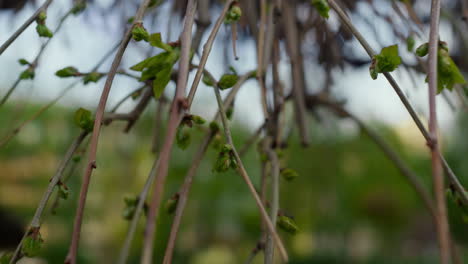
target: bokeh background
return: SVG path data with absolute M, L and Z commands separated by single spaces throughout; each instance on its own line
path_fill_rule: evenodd
M 303 149 L 294 129 L 283 153 L 282 164 L 299 172 L 299 177 L 291 182 L 281 181 L 280 207 L 297 221 L 299 232 L 293 235 L 280 231 L 291 257 L 291 263 L 438 263 L 437 243 L 433 223 L 423 204 L 408 183 L 374 143 L 350 120 L 340 119 L 324 110 L 309 116 L 311 146 Z M 345 106 L 383 136 L 398 152 L 425 183 L 431 189 L 429 154 L 424 140 L 394 93 L 382 77 L 374 82 L 368 75 L 369 60 L 353 38 L 340 37 L 343 32 L 337 17 L 331 12 L 328 22 L 319 22 L 309 35 L 304 36 L 303 54 L 308 94 L 318 93 L 327 84 L 332 97 L 346 101 Z M 95 110 L 104 80 L 95 84 L 77 85 L 38 118 L 24 126 L 14 138 L 0 148 L 0 252 L 12 249 L 30 220 L 42 194 L 71 141 L 80 133 L 73 121 L 74 112 L 79 106 Z M 117 122 L 103 128 L 98 153 L 98 169 L 94 172 L 88 198 L 79 253 L 79 263 L 114 263 L 128 227 L 128 222 L 122 216 L 125 196 L 138 194 L 156 157 L 151 151 L 156 103 L 152 101 L 131 133 L 123 133 L 125 123 Z M 258 211 L 244 183 L 235 172 L 215 173 L 211 169 L 217 153 L 211 146 L 197 173 L 190 196 L 176 247 L 174 263 L 244 263 L 261 235 Z M 91 0 L 85 12 L 67 20 L 46 49 L 37 69 L 35 79 L 21 82 L 9 101 L 0 108 L 0 138 L 6 136 L 15 127 L 57 96 L 74 80 L 56 78 L 55 71 L 69 65 L 87 71 L 121 39 L 127 18 L 133 15 L 139 1 Z M 396 32 L 406 36 L 417 30 L 404 27 L 392 8 L 393 1 L 376 0 L 372 1 L 346 1 L 351 17 L 376 50 L 397 42 L 406 65 L 396 71 L 395 76 L 423 119 L 427 116 L 427 91 L 424 76 Z M 25 258 L 19 263 L 62 263 L 68 249 L 87 148 L 82 147 L 65 173 L 70 193 L 68 200 L 51 198 L 41 230 L 45 242 L 39 257 L 32 259 Z M 443 149 L 449 163 L 464 185 L 468 186 L 467 107 L 455 92 L 437 96 Z M 234 61 L 230 45 L 230 28 L 222 27 L 206 68 L 218 77 L 232 66 L 241 74 L 256 68 L 255 40 L 245 20 L 238 39 L 239 61 Z M 240 148 L 263 122 L 258 84 L 251 79 L 241 89 L 235 104 L 233 123 L 234 141 Z M 23 69 L 17 62 L 18 58 L 34 59 L 42 42 L 31 25 L 0 58 L 0 95 L 4 95 Z M 441 38 L 449 43 L 451 54 L 463 72 L 466 72 L 466 22 L 462 19 L 464 10 L 459 1 L 443 1 Z M 161 32 L 165 39 L 175 41 L 180 32 L 185 1 L 164 1 L 147 15 L 144 26 L 151 32 Z M 203 132 L 201 128 L 193 128 L 192 143 L 187 150 L 173 149 L 165 198 L 171 197 L 182 183 Z M 0 44 L 43 2 L 27 1 L 19 9 L 10 9 L 10 1 L 0 1 Z M 468 262 L 468 225 L 458 207 L 449 200 L 449 215 L 453 238 L 463 264 Z M 192 112 L 210 120 L 217 109 L 214 96 L 210 88 L 201 83 Z M 126 76 L 116 76 L 108 104 L 110 108 L 140 84 Z M 172 219 L 172 215 L 162 212 L 157 228 L 156 263 L 161 262 Z M 131 42 L 120 68 L 125 69 L 157 51 L 148 49 L 147 44 Z M 261 173 L 261 158 L 254 144 L 243 159 L 253 181 L 258 185 Z M 72 5 L 72 1 L 54 1 L 48 12 L 47 23 L 53 30 L 63 15 Z M 411 1 L 422 22 L 422 35 L 416 39 L 418 45 L 427 41 L 429 1 Z M 308 1 L 295 1 L 299 23 L 316 14 Z M 138 263 L 142 238 L 143 220 L 132 248 L 131 263 Z M 290 70 L 285 56 L 280 67 L 281 77 L 287 91 L 291 89 Z M 339 44 L 331 53 L 340 59 L 340 63 L 322 57 L 331 39 Z M 219 14 L 223 1 L 209 1 L 212 22 Z M 132 109 L 138 100 L 128 100 L 118 111 L 123 113 Z M 293 105 L 285 105 L 289 122 L 293 122 Z M 165 93 L 169 99 L 173 94 L 174 84 L 170 83 Z M 109 69 L 111 58 L 100 69 L 103 73 Z M 246 12 L 258 12 L 258 2 L 252 1 L 254 9 Z M 390 23 L 382 15 L 394 18 Z M 253 263 L 262 263 L 261 255 Z M 327 82 L 328 73 L 334 81 Z

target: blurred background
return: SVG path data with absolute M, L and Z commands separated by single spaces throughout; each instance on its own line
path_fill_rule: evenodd
M 325 109 L 311 109 L 307 119 L 311 144 L 306 148 L 302 147 L 296 129 L 292 129 L 282 156 L 282 165 L 297 171 L 299 175 L 293 182 L 281 181 L 280 209 L 296 220 L 299 230 L 295 235 L 280 231 L 293 263 L 438 263 L 437 241 L 431 217 L 406 179 L 352 120 L 338 118 Z M 81 106 L 95 111 L 105 79 L 86 85 L 80 83 L 68 89 L 76 80 L 58 78 L 54 73 L 63 67 L 72 66 L 87 72 L 119 42 L 140 1 L 90 0 L 84 13 L 68 18 L 46 47 L 38 63 L 33 80 L 22 80 L 0 111 L 0 253 L 14 249 L 33 215 L 38 203 L 66 150 L 79 131 L 73 120 L 75 110 Z M 328 21 L 321 18 L 309 2 L 296 0 L 290 3 L 295 9 L 297 26 L 302 29 L 300 49 L 305 81 L 305 93 L 309 95 L 326 93 L 377 131 L 404 159 L 431 190 L 431 175 L 429 154 L 423 138 L 384 77 L 373 82 L 368 73 L 370 61 L 364 51 L 340 24 L 338 17 L 331 11 Z M 152 100 L 136 125 L 129 133 L 124 133 L 125 123 L 117 121 L 103 128 L 97 156 L 98 168 L 93 175 L 86 207 L 78 263 L 114 263 L 130 223 L 122 217 L 125 197 L 139 194 L 156 155 L 151 152 L 154 126 L 154 115 L 160 103 Z M 261 236 L 260 220 L 257 208 L 244 183 L 235 172 L 217 173 L 211 171 L 218 152 L 211 145 L 195 177 L 176 246 L 174 263 L 245 263 Z M 394 75 L 422 119 L 427 120 L 427 87 L 424 71 L 406 47 L 406 38 L 413 35 L 417 46 L 428 41 L 430 1 L 341 0 L 353 21 L 376 50 L 397 43 L 404 62 Z M 45 214 L 41 232 L 45 242 L 38 257 L 22 259 L 19 263 L 63 263 L 68 248 L 86 156 L 86 140 L 65 172 L 70 195 L 65 201 L 53 195 Z M 464 185 L 468 187 L 468 143 L 466 139 L 468 124 L 466 97 L 467 87 L 461 86 L 437 96 L 443 150 L 449 163 Z M 206 68 L 218 77 L 233 67 L 240 75 L 256 68 L 256 29 L 261 1 L 240 1 L 243 15 L 239 25 L 238 60 L 232 54 L 230 26 L 222 26 Z M 464 74 L 468 72 L 467 43 L 466 1 L 443 1 L 440 38 L 449 44 L 451 56 Z M 242 87 L 236 100 L 232 124 L 235 143 L 240 149 L 264 121 L 260 100 L 261 94 L 257 83 L 253 78 Z M 33 62 L 45 40 L 38 37 L 33 23 L 0 57 L 0 97 L 5 96 L 25 67 L 17 63 L 20 57 Z M 162 1 L 146 14 L 144 24 L 150 33 L 161 32 L 164 40 L 176 41 L 180 33 L 187 1 Z M 193 127 L 191 146 L 185 151 L 174 146 L 164 200 L 169 199 L 180 187 L 203 134 L 203 128 Z M 4 42 L 44 1 L 4 1 L 0 2 L 0 43 Z M 450 225 L 461 263 L 468 263 L 468 226 L 466 216 L 450 199 L 448 203 Z M 210 121 L 217 109 L 212 89 L 201 83 L 191 111 Z M 108 111 L 130 92 L 141 86 L 133 77 L 119 74 L 114 81 L 108 104 Z M 158 52 L 143 43 L 130 42 L 120 68 L 133 74 L 129 67 Z M 156 263 L 161 263 L 173 216 L 162 211 L 158 227 L 155 253 Z M 48 10 L 47 24 L 53 31 L 73 5 L 73 1 L 53 1 Z M 261 173 L 261 157 L 254 143 L 243 159 L 253 181 L 258 187 Z M 292 89 L 290 62 L 285 44 L 281 42 L 279 72 L 287 95 Z M 212 23 L 217 19 L 224 1 L 199 0 L 207 8 Z M 131 263 L 139 263 L 144 224 L 142 220 L 131 254 Z M 58 97 L 57 103 L 26 124 L 4 144 L 12 131 Z M 125 101 L 117 112 L 127 113 L 139 102 L 137 98 Z M 293 105 L 287 104 L 285 110 L 288 127 L 294 123 Z M 175 85 L 172 81 L 165 90 L 165 98 L 172 98 Z M 99 69 L 100 73 L 108 71 L 113 55 Z M 202 37 L 201 43 L 206 42 L 212 24 Z M 252 263 L 263 263 L 261 252 Z M 198 62 L 200 56 L 195 54 L 194 63 Z M 189 80 L 190 85 L 194 75 L 192 71 Z M 267 76 L 267 85 L 273 81 Z

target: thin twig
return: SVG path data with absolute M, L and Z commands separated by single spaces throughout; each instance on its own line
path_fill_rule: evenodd
M 302 145 L 306 146 L 309 144 L 308 131 L 307 125 L 305 104 L 303 71 L 301 71 L 301 65 L 302 57 L 300 56 L 301 48 L 299 41 L 298 31 L 296 23 L 296 14 L 291 2 L 284 2 L 283 9 L 286 41 L 288 53 L 291 61 L 291 71 L 293 82 L 293 91 L 296 121 L 300 136 Z
M 72 157 L 75 152 L 79 147 L 88 134 L 87 132 L 83 131 L 72 143 L 68 149 L 57 170 L 53 177 L 52 177 L 46 190 L 42 197 L 42 198 L 37 207 L 34 215 L 29 227 L 23 236 L 16 249 L 10 261 L 10 264 L 15 263 L 19 255 L 23 241 L 27 235 L 29 230 L 33 228 L 39 228 L 41 224 L 41 219 L 45 208 L 54 190 L 56 185 L 60 182 L 64 171 Z
M 237 171 L 241 175 L 243 179 L 246 183 L 259 209 L 262 218 L 266 225 L 269 232 L 273 237 L 284 261 L 287 262 L 288 260 L 288 256 L 285 248 L 280 238 L 275 230 L 275 227 L 271 221 L 265 209 L 261 200 L 256 191 L 254 186 L 251 181 L 249 176 L 243 165 L 242 161 L 233 143 L 233 142 L 227 118 L 224 109 L 220 92 L 218 87 L 214 86 L 214 90 L 220 113 L 221 113 L 221 118 L 227 143 L 232 146 L 232 151 L 238 165 Z
M 184 183 L 178 193 L 179 195 L 179 199 L 172 224 L 168 242 L 166 248 L 163 264 L 170 264 L 172 261 L 172 259 L 175 243 L 183 214 L 186 204 L 188 197 L 189 192 L 193 179 L 202 159 L 205 154 L 207 147 L 215 135 L 210 129 L 207 133 L 202 141 L 202 144 L 198 148 L 197 153 L 195 156 L 191 166 L 185 178 Z M 234 87 L 230 91 L 228 95 L 224 101 L 224 106 L 227 107 L 232 104 L 233 101 L 240 88 L 252 73 L 250 72 L 241 77 Z M 213 119 L 213 122 L 217 120 L 220 114 L 219 110 Z M 209 72 L 206 69 L 205 72 Z M 208 73 L 210 77 L 212 75 Z
M 178 77 L 175 95 L 172 103 L 170 116 L 164 144 L 163 144 L 159 159 L 159 165 L 156 171 L 156 180 L 153 189 L 153 194 L 149 208 L 145 229 L 143 245 L 142 257 L 141 264 L 152 264 L 153 253 L 153 249 L 157 217 L 159 210 L 168 169 L 170 154 L 175 137 L 176 131 L 183 116 L 183 109 L 187 104 L 184 98 L 187 85 L 188 75 L 190 68 L 190 53 L 192 38 L 192 28 L 197 7 L 197 2 L 194 0 L 189 0 L 185 17 L 184 27 L 180 37 L 181 45 L 181 52 Z
M 36 20 L 40 13 L 47 10 L 48 6 L 52 3 L 53 0 L 47 0 L 47 1 L 43 3 L 43 5 L 38 8 L 33 15 L 24 22 L 17 31 L 13 33 L 13 34 L 0 48 L 0 55 L 21 35 L 29 26 L 32 22 Z
M 135 90 L 134 90 L 129 93 L 124 97 L 117 102 L 110 112 L 113 113 L 115 113 L 120 106 L 127 100 L 130 98 L 132 98 L 134 94 L 139 93 L 147 86 L 146 84 L 140 87 Z
M 216 38 L 218 32 L 224 20 L 224 18 L 231 5 L 234 0 L 227 0 L 222 11 L 215 24 L 206 43 L 205 43 L 203 47 L 203 51 L 198 67 L 196 74 L 187 98 L 188 102 L 188 109 L 190 109 L 196 92 L 197 88 L 202 77 L 203 72 L 214 42 Z
M 438 53 L 439 47 L 439 32 L 440 10 L 440 0 L 432 0 L 431 9 L 431 19 L 430 28 L 428 61 L 429 109 L 429 131 L 431 138 L 429 146 L 431 152 L 433 189 L 434 191 L 437 220 L 436 224 L 440 255 L 440 260 L 442 264 L 449 264 L 451 261 L 450 236 L 447 215 L 447 211 L 445 197 L 445 190 L 443 172 L 440 157 L 440 150 L 438 142 L 437 127 L 436 94 L 438 85 L 437 76 Z
M 48 39 L 41 47 L 38 53 L 33 61 L 29 67 L 33 70 L 37 69 L 39 59 L 52 39 L 53 38 L 48 38 Z M 2 99 L 0 102 L 0 106 L 1 106 L 5 103 L 21 81 L 23 79 L 19 78 L 18 78 Z M 53 34 L 55 35 L 61 28 L 67 18 L 72 14 L 71 10 L 70 10 L 61 18 L 58 25 L 54 31 Z
M 72 83 L 66 88 L 56 97 L 47 104 L 40 109 L 29 118 L 24 121 L 4 137 L 0 142 L 0 148 L 10 141 L 16 135 L 28 124 L 39 117 L 43 113 L 49 109 L 72 89 L 78 85 L 82 80 L 80 79 Z M 102 58 L 93 68 L 91 72 L 96 71 L 105 61 L 118 47 L 117 45 L 107 52 Z
M 266 137 L 264 142 L 265 146 L 265 151 L 268 157 L 270 166 L 271 182 L 271 193 L 270 206 L 271 204 L 270 213 L 270 218 L 272 223 L 276 223 L 279 207 L 279 181 L 280 165 L 277 153 L 272 149 L 271 145 L 272 141 L 270 137 Z M 273 239 L 271 235 L 267 233 L 266 239 L 265 252 L 265 264 L 273 264 L 274 258 L 274 243 Z
M 315 99 L 311 100 L 312 97 L 309 97 L 309 107 L 313 107 L 315 103 L 332 110 L 337 116 L 349 118 L 355 122 L 365 134 L 367 134 L 382 151 L 408 181 L 414 189 L 421 199 L 426 208 L 436 221 L 436 214 L 433 200 L 420 178 L 404 161 L 398 153 L 393 149 L 389 143 L 376 132 L 368 126 L 358 117 L 345 109 L 338 103 L 320 97 L 316 97 Z
M 239 156 L 243 157 L 254 144 L 257 141 L 266 125 L 265 121 L 259 128 L 257 128 L 250 138 L 247 139 L 244 144 L 241 148 L 239 152 Z
M 163 118 L 162 118 L 164 110 L 164 106 L 166 105 L 166 101 L 162 96 L 158 101 L 158 103 L 155 109 L 156 113 L 154 115 L 154 119 L 153 126 L 154 124 L 152 138 L 151 152 L 154 153 L 158 153 L 160 149 L 162 139 L 163 123 Z
M 96 154 L 98 145 L 100 130 L 105 108 L 112 84 L 114 78 L 121 61 L 124 53 L 132 35 L 132 30 L 136 23 L 141 23 L 145 11 L 151 0 L 143 0 L 135 16 L 135 20 L 131 27 L 126 32 L 120 44 L 119 49 L 116 54 L 104 86 L 96 113 L 93 131 L 90 146 L 88 161 L 85 173 L 83 179 L 82 187 L 80 193 L 77 211 L 76 212 L 73 231 L 72 238 L 68 254 L 66 258 L 65 262 L 69 264 L 76 264 L 76 260 L 77 252 L 81 229 L 82 221 L 87 194 L 91 176 L 93 169 L 96 168 Z
M 429 133 L 418 116 L 416 112 L 404 94 L 399 86 L 393 78 L 391 74 L 386 72 L 384 75 L 402 102 L 415 123 L 418 128 L 425 139 L 428 145 L 430 145 L 432 140 Z M 341 8 L 334 0 L 328 0 L 329 4 L 336 12 L 342 21 L 363 47 L 371 58 L 376 54 L 365 39 L 355 27 Z M 468 206 L 468 195 L 465 191 L 465 188 L 461 184 L 454 173 L 452 171 L 447 162 L 443 162 L 443 167 L 446 172 L 450 171 L 451 173 L 447 173 L 450 182 L 454 187 L 458 194 L 462 198 L 461 200 L 465 206 Z
M 171 264 L 177 235 L 180 225 L 185 207 L 188 199 L 189 191 L 193 181 L 193 179 L 209 145 L 215 134 L 211 130 L 206 138 L 204 138 L 202 142 L 198 148 L 197 152 L 194 157 L 189 170 L 188 171 L 183 184 L 181 188 L 178 193 L 179 197 L 171 229 L 170 235 L 167 243 L 164 257 L 163 264 Z
M 265 120 L 268 116 L 267 95 L 266 85 L 264 79 L 264 74 L 266 63 L 264 63 L 264 58 L 265 52 L 264 48 L 265 44 L 265 31 L 267 15 L 267 11 L 266 0 L 260 0 L 260 17 L 258 33 L 257 44 L 257 68 L 256 77 L 260 87 L 261 95 L 261 102 L 263 113 Z
M 17 79 L 9 89 L 5 95 L 3 97 L 0 102 L 0 106 L 4 105 L 7 100 L 8 100 L 10 96 L 19 84 L 20 83 L 22 79 L 19 76 Z

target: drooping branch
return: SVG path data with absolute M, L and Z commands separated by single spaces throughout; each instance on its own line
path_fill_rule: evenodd
M 279 236 L 275 230 L 275 227 L 271 221 L 256 190 L 252 183 L 248 174 L 243 165 L 243 163 L 233 143 L 233 142 L 228 122 L 222 101 L 219 89 L 215 84 L 214 89 L 220 113 L 226 139 L 227 143 L 232 147 L 232 151 L 234 155 L 235 159 L 237 163 L 237 170 L 238 172 L 246 183 L 252 195 L 255 200 L 256 204 L 259 209 L 262 219 L 265 223 L 269 233 L 274 239 L 279 250 L 281 256 L 286 263 L 288 260 L 288 256 L 283 244 Z
M 192 162 L 192 164 L 188 171 L 183 184 L 178 193 L 179 197 L 168 241 L 166 248 L 163 264 L 168 264 L 172 263 L 172 258 L 176 240 L 182 218 L 187 201 L 190 189 L 197 170 L 208 147 L 216 133 L 216 132 L 211 130 L 206 133 L 203 139 Z M 230 91 L 223 104 L 227 107 L 232 104 L 235 97 L 239 90 L 245 82 L 252 75 L 252 71 L 240 77 L 238 81 Z M 220 112 L 218 111 L 213 119 L 214 122 L 218 119 Z M 205 69 L 205 72 L 209 73 Z
M 132 34 L 132 29 L 137 23 L 141 23 L 145 12 L 151 0 L 143 0 L 135 16 L 135 20 L 131 27 L 126 32 L 121 42 L 106 80 L 97 109 L 95 119 L 90 146 L 88 161 L 86 168 L 80 193 L 79 200 L 74 223 L 72 238 L 68 254 L 66 258 L 65 262 L 69 264 L 75 264 L 77 253 L 81 229 L 82 221 L 87 194 L 91 176 L 93 169 L 96 168 L 96 155 L 98 144 L 101 125 L 107 101 L 113 81 L 127 46 L 130 41 Z
M 291 70 L 293 85 L 293 91 L 295 111 L 295 117 L 301 140 L 301 143 L 306 147 L 309 143 L 309 138 L 308 134 L 305 104 L 304 100 L 305 96 L 304 92 L 305 88 L 304 83 L 303 69 L 301 69 L 302 57 L 300 56 L 301 46 L 299 35 L 296 23 L 296 19 L 295 8 L 291 2 L 284 2 L 283 5 L 284 25 L 285 25 L 284 31 L 286 35 L 286 44 L 291 63 Z

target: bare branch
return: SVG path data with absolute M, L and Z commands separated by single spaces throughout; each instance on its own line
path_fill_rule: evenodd
M 445 190 L 443 173 L 440 156 L 440 151 L 438 143 L 437 126 L 436 93 L 438 84 L 437 67 L 438 61 L 439 39 L 440 4 L 440 0 L 432 0 L 431 9 L 430 38 L 429 39 L 428 79 L 429 89 L 429 108 L 430 112 L 429 119 L 429 131 L 431 138 L 431 140 L 428 145 L 431 151 L 433 188 L 435 197 L 435 206 L 437 218 L 436 226 L 440 252 L 440 260 L 442 264 L 447 264 L 451 263 L 450 233 L 448 224 L 446 203 L 445 198 Z

